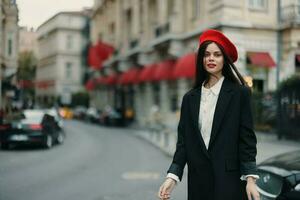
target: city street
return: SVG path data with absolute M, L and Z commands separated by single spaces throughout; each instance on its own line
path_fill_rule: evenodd
M 155 147 L 135 134 L 133 130 L 127 129 L 113 128 L 103 127 L 82 122 L 74 121 L 66 121 L 65 126 L 67 137 L 64 144 L 56 146 L 50 150 L 46 150 L 38 148 L 19 148 L 6 151 L 0 151 L 0 200 L 70 200 L 114 200 L 118 199 L 127 200 L 150 200 L 157 199 L 156 193 L 165 176 L 166 171 L 172 159 Z M 277 141 L 269 137 L 265 137 L 259 136 L 258 151 L 258 162 L 273 155 L 288 151 L 294 150 L 300 147 L 299 143 L 284 141 Z M 184 181 L 176 186 L 172 199 L 177 200 L 186 199 L 186 177 L 184 177 Z
M 177 184 L 169 200 L 185 200 L 189 197 L 211 200 L 211 190 L 216 194 L 215 199 L 238 199 L 239 192 L 235 181 L 239 176 L 252 174 L 255 158 L 258 168 L 257 192 L 253 189 L 252 197 L 259 193 L 267 198 L 289 199 L 300 188 L 295 173 L 299 171 L 300 122 L 300 1 L 243 0 L 239 1 L 182 1 L 178 0 L 158 1 L 81 0 L 73 1 L 55 1 L 51 0 L 33 1 L 0 0 L 0 36 L 0 200 L 158 200 L 157 192 L 165 180 L 177 145 L 185 147 L 176 155 L 170 171 L 182 175 L 182 181 Z M 41 144 L 40 147 L 14 145 L 19 142 Z M 177 164 L 190 163 L 183 172 Z M 253 132 L 249 133 L 252 124 L 256 131 L 257 145 Z M 187 192 L 187 176 L 192 186 Z M 177 130 L 182 130 L 185 134 L 177 136 Z M 282 179 L 277 177 L 285 169 Z M 273 159 L 266 159 L 289 152 Z
M 7 151 L 0 151 L 0 200 L 99 200 L 151 200 L 156 199 L 156 193 L 165 176 L 166 171 L 171 161 L 171 159 L 149 143 L 133 135 L 130 130 L 114 128 L 107 128 L 76 121 L 67 121 L 65 125 L 67 137 L 63 145 L 56 146 L 49 150 L 24 148 L 20 148 Z M 174 194 L 174 199 L 185 199 L 186 194 L 185 183 L 178 185 Z

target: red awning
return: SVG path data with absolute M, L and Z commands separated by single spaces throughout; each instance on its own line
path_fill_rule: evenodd
M 20 87 L 24 89 L 29 88 L 34 88 L 34 82 L 30 80 L 19 80 L 18 84 L 19 84 Z
M 89 47 L 88 58 L 88 65 L 93 68 L 97 70 L 100 70 L 102 67 L 102 60 L 98 55 L 97 50 L 97 46 L 91 46 Z
M 105 60 L 109 58 L 113 53 L 114 52 L 114 48 L 110 45 L 101 41 L 99 41 L 96 45 L 97 53 L 100 59 Z
M 109 75 L 106 79 L 106 84 L 111 85 L 113 85 L 117 83 L 118 79 L 118 75 L 116 74 L 113 74 Z
M 95 80 L 91 79 L 89 79 L 85 84 L 85 86 L 86 90 L 91 91 L 95 89 Z
M 105 85 L 103 84 L 107 84 L 107 77 L 103 76 L 96 78 L 95 82 L 98 84 Z
M 175 61 L 173 60 L 166 60 L 157 64 L 153 78 L 154 81 L 167 80 L 171 80 L 173 78 L 172 73 L 172 72 L 174 68 Z
M 250 62 L 250 64 L 255 66 L 262 67 L 271 68 L 275 66 L 276 66 L 276 64 L 273 59 L 268 52 L 249 52 L 248 51 L 247 56 Z
M 45 89 L 49 87 L 53 87 L 55 83 L 55 81 L 53 80 L 39 80 L 35 82 L 35 84 L 38 88 L 43 89 Z
M 196 70 L 196 54 L 194 53 L 189 53 L 178 59 L 178 60 L 176 63 L 175 68 L 173 72 L 173 77 L 176 78 L 192 78 L 195 76 Z
M 142 82 L 146 82 L 153 81 L 154 79 L 154 75 L 157 65 L 158 64 L 152 64 L 150 65 L 144 66 L 144 67 L 141 71 L 137 81 L 137 83 Z
M 135 67 L 130 68 L 128 71 L 127 71 L 122 74 L 118 82 L 121 84 L 134 84 L 138 83 L 138 77 L 141 71 L 141 70 Z
M 127 82 L 129 74 L 129 71 L 125 71 L 127 72 L 123 72 L 120 76 L 120 77 L 118 81 L 119 84 L 127 84 L 128 80 Z
M 135 67 L 133 68 L 131 68 L 129 72 L 127 80 L 128 84 L 137 84 L 138 82 L 138 77 L 141 71 L 141 70 Z
M 88 55 L 88 65 L 97 70 L 100 70 L 102 67 L 102 63 L 112 55 L 114 51 L 114 47 L 107 43 L 100 41 L 95 45 L 91 45 L 89 48 Z

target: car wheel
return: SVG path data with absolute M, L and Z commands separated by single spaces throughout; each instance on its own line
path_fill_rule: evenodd
M 45 142 L 45 146 L 44 144 L 45 148 L 47 148 L 48 149 L 52 147 L 53 143 L 53 140 L 51 135 L 47 135 L 46 141 Z
M 62 144 L 64 141 L 64 136 L 62 132 L 60 132 L 57 138 L 57 142 L 58 144 Z
M 7 143 L 2 143 L 1 145 L 1 149 L 5 150 L 9 149 L 9 144 Z

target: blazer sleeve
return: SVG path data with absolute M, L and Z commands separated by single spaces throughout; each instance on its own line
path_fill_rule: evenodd
M 240 169 L 242 175 L 257 174 L 256 159 L 257 150 L 256 146 L 257 144 L 257 140 L 254 131 L 253 123 L 253 119 L 251 105 L 251 92 L 250 88 L 246 87 L 243 87 L 241 91 L 241 103 L 240 124 L 239 147 Z
M 188 114 L 187 113 L 187 105 L 186 94 L 183 98 L 181 107 L 180 118 L 177 131 L 178 136 L 177 137 L 177 141 L 175 154 L 174 154 L 172 163 L 167 172 L 167 173 L 171 173 L 177 175 L 180 180 L 182 180 L 182 177 L 184 169 L 186 162 L 186 155 L 185 140 L 185 136 L 184 129 L 185 131 L 184 125 L 185 127 L 184 120 L 184 115 Z

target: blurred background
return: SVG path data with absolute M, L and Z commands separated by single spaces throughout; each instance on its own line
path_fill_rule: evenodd
M 282 153 L 300 149 L 300 0 L 129 0 L 81 0 L 74 1 L 0 0 L 0 79 L 0 141 L 1 145 L 0 158 L 0 199 L 91 199 L 95 200 L 126 199 L 155 199 L 160 184 L 164 179 L 176 145 L 176 131 L 179 118 L 181 101 L 184 94 L 193 87 L 195 72 L 195 56 L 198 46 L 199 35 L 206 29 L 217 29 L 226 34 L 237 45 L 239 56 L 236 66 L 252 89 L 252 101 L 255 129 L 258 140 L 258 164 L 264 160 Z M 186 179 L 176 187 L 174 199 L 186 199 Z M 296 169 L 300 171 L 299 157 L 298 162 Z

